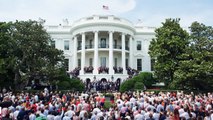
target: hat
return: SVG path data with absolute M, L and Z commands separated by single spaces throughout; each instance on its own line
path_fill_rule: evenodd
M 129 120 L 131 120 L 130 116 L 126 116 L 125 118 Z

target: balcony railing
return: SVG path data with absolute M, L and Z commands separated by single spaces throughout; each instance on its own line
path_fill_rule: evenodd
M 99 44 L 99 48 L 109 48 L 109 45 L 107 44 Z
M 125 46 L 125 50 L 129 50 L 129 46 Z
M 102 48 L 109 48 L 109 45 L 107 44 L 99 44 L 99 46 L 97 47 Z M 94 45 L 85 45 L 85 49 L 93 49 L 94 47 Z M 122 46 L 120 45 L 113 45 L 113 48 L 116 49 L 122 49 Z M 82 50 L 82 47 L 81 46 L 77 46 L 77 50 Z M 125 46 L 125 50 L 129 50 L 129 46 Z
M 86 44 L 85 49 L 90 49 L 94 48 L 94 45 L 87 45 Z
M 79 46 L 78 45 L 77 50 L 81 50 L 82 48 L 83 47 Z
M 121 67 L 116 67 L 114 66 L 113 68 L 115 73 L 118 74 L 124 73 L 123 72 L 123 68 Z
M 116 49 L 122 49 L 122 46 L 120 45 L 113 45 L 113 48 Z

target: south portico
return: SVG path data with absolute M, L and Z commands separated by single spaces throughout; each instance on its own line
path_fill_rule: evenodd
M 76 67 L 80 68 L 80 73 L 78 77 L 84 81 L 88 78 L 90 78 L 92 82 L 95 75 L 96 76 L 96 80 L 100 80 L 105 76 L 108 81 L 113 81 L 114 79 L 112 80 L 112 76 L 114 76 L 115 80 L 117 78 L 124 80 L 128 78 L 126 67 L 132 67 L 132 62 L 133 60 L 131 44 L 133 40 L 133 37 L 129 34 L 121 32 L 115 31 L 102 31 L 98 30 L 100 31 L 92 31 L 82 32 L 73 36 L 73 44 L 74 42 L 73 51 L 73 67 L 71 68 L 75 69 Z

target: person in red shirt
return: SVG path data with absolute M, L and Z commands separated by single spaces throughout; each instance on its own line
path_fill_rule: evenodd
M 103 108 L 105 101 L 105 97 L 103 96 L 100 100 L 100 104 Z

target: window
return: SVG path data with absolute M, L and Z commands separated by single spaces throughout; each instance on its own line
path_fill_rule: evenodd
M 128 67 L 129 67 L 128 59 L 127 58 L 125 63 L 127 68 Z
M 101 57 L 101 65 L 102 67 L 106 67 L 106 57 Z
M 151 61 L 151 71 L 154 71 L 155 59 L 152 58 Z
M 53 40 L 51 40 L 51 46 L 55 48 L 55 41 Z
M 78 67 L 81 67 L 81 59 L 78 59 Z
M 64 62 L 65 66 L 65 70 L 68 71 L 69 71 L 69 59 L 65 59 L 65 64 Z
M 69 40 L 65 40 L 64 43 L 64 50 L 69 50 Z
M 125 41 L 125 50 L 129 50 L 129 42 L 127 41 Z
M 126 39 L 125 44 L 126 47 L 127 45 L 128 47 L 129 43 Z
M 93 66 L 93 59 L 91 58 L 89 58 L 89 66 Z
M 114 61 L 114 63 L 115 61 L 114 66 L 117 67 L 117 58 L 115 58 Z
M 100 44 L 101 48 L 106 48 L 106 38 L 101 38 L 101 46 Z
M 137 50 L 141 50 L 141 41 L 137 41 Z
M 142 59 L 137 59 L 137 69 L 138 71 L 142 71 Z
M 117 40 L 114 40 L 114 48 L 117 48 Z
M 89 48 L 92 48 L 92 44 L 93 40 L 90 40 L 89 43 Z
M 81 50 L 81 45 L 82 41 L 78 41 L 78 45 L 77 49 L 80 50 Z

